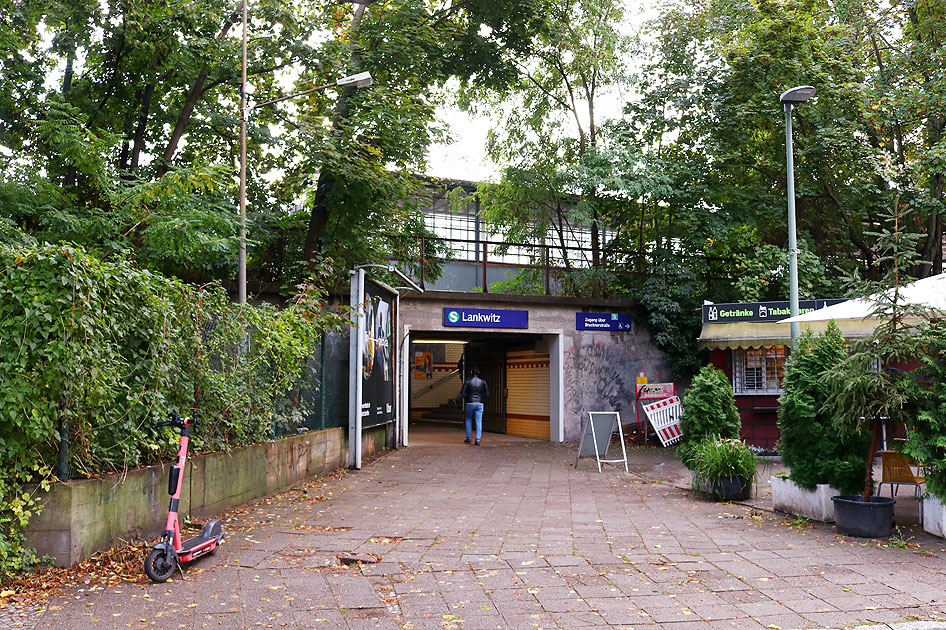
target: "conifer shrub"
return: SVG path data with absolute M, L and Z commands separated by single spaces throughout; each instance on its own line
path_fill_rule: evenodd
M 741 422 L 729 380 L 722 371 L 711 365 L 705 365 L 693 379 L 683 398 L 683 412 L 681 416 L 681 427 L 683 434 L 678 452 L 682 461 L 687 468 L 695 471 L 693 459 L 696 447 L 701 441 L 713 437 L 717 439 L 739 439 Z
M 824 333 L 814 338 L 809 331 L 802 337 L 786 363 L 783 385 L 784 393 L 779 399 L 778 422 L 780 437 L 777 448 L 784 462 L 790 469 L 790 479 L 801 487 L 812 490 L 819 484 L 829 484 L 847 495 L 856 494 L 864 485 L 865 456 L 870 436 L 857 426 L 835 427 L 831 414 L 822 409 L 831 394 L 826 376 L 841 366 L 847 355 L 841 332 L 832 320 Z
M 917 413 L 908 426 L 908 439 L 902 450 L 908 455 L 924 465 L 924 477 L 928 492 L 946 504 L 946 321 L 933 319 L 923 326 L 919 336 L 918 367 L 909 375 L 902 372 L 904 385 L 910 399 L 916 401 Z

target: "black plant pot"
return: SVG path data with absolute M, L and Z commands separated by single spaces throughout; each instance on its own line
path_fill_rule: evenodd
M 870 502 L 865 502 L 862 495 L 839 495 L 832 498 L 835 510 L 836 528 L 839 533 L 860 537 L 875 538 L 889 537 L 891 531 L 895 499 L 890 497 L 872 496 Z
M 728 501 L 749 499 L 751 494 L 751 479 L 743 476 L 722 476 L 713 480 L 710 484 L 710 488 L 713 498 L 719 501 Z

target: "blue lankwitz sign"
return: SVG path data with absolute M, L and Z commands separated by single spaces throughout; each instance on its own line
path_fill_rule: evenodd
M 477 309 L 444 307 L 444 326 L 449 327 L 505 328 L 528 329 L 528 310 Z

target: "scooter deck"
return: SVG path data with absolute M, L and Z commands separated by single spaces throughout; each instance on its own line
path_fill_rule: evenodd
M 198 536 L 182 542 L 181 554 L 186 553 L 207 543 L 215 541 L 216 539 L 212 537 L 207 537 Z

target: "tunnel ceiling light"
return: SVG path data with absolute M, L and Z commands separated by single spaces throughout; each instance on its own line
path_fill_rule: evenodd
M 444 344 L 462 344 L 464 345 L 470 342 L 465 341 L 457 340 L 447 340 L 425 339 L 411 339 L 412 344 L 413 343 Z

